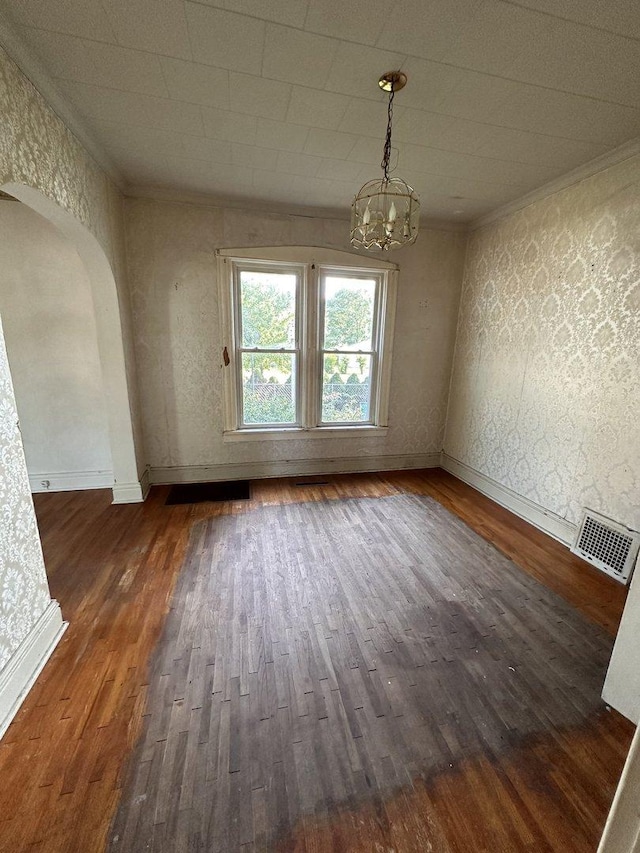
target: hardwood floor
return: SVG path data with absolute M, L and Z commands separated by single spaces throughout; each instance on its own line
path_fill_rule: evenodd
M 106 493 L 38 495 L 36 503 L 52 590 L 70 624 L 67 634 L 0 745 L 0 849 L 8 851 L 197 850 L 396 851 L 549 850 L 595 850 L 632 733 L 632 726 L 597 700 L 606 660 L 624 601 L 624 589 L 545 536 L 442 471 L 323 477 L 324 486 L 296 485 L 299 481 L 258 481 L 250 502 L 164 507 L 165 488 L 156 488 L 144 505 L 113 507 Z M 437 517 L 456 537 L 410 544 L 410 531 L 387 528 L 378 515 L 393 504 L 403 507 L 400 517 Z M 362 512 L 375 523 L 377 543 L 367 542 L 368 524 L 358 523 L 360 539 L 345 574 L 340 541 L 350 541 Z M 438 583 L 432 585 L 412 555 L 435 545 Z M 385 577 L 361 581 L 375 555 L 394 554 Z M 284 564 L 286 604 L 266 594 L 280 587 L 266 569 Z M 281 554 L 295 527 L 306 549 L 304 560 Z M 328 512 L 342 532 L 332 544 L 316 533 Z M 526 571 L 524 575 L 464 526 L 468 525 Z M 427 599 L 436 622 L 425 621 Z M 270 614 L 260 622 L 257 600 Z M 464 542 L 452 563 L 451 546 Z

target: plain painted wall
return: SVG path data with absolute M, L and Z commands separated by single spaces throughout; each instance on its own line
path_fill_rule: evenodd
M 637 729 L 625 765 L 597 853 L 638 853 L 640 849 L 640 729 Z
M 639 659 L 640 637 L 640 569 L 636 568 L 631 584 L 616 639 L 603 691 L 603 699 L 636 724 L 640 721 L 640 663 Z
M 97 346 L 95 318 L 90 286 L 85 269 L 75 249 L 57 229 L 25 205 L 17 202 L 0 201 L 0 307 L 28 469 L 31 478 L 50 479 L 55 490 L 56 475 L 64 475 L 72 486 L 74 476 L 100 473 L 107 484 L 112 478 L 112 467 L 103 384 Z M 82 477 L 77 478 L 77 487 L 82 489 Z

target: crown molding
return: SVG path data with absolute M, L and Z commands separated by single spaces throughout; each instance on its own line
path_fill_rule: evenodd
M 351 215 L 347 209 L 306 206 L 230 196 L 220 196 L 128 183 L 81 116 L 60 91 L 44 66 L 3 11 L 0 17 L 0 44 L 54 112 L 101 168 L 127 197 L 143 198 L 211 207 L 223 207 L 283 215 L 348 221 Z M 640 138 L 631 140 L 524 195 L 470 222 L 462 222 L 425 216 L 419 222 L 424 229 L 456 232 L 467 232 L 476 230 L 510 215 L 640 153 Z
M 611 167 L 640 154 L 640 137 L 629 141 L 614 149 L 576 168 L 509 203 L 498 208 L 474 220 L 469 223 L 468 230 L 473 231 L 513 214 L 541 200 L 579 183 Z
M 282 216 L 324 219 L 331 219 L 348 222 L 350 218 L 350 211 L 343 208 L 328 208 L 298 205 L 243 197 L 223 196 L 148 185 L 134 185 L 125 188 L 124 193 L 125 197 L 133 199 L 147 199 L 164 202 L 193 205 L 211 208 L 229 208 Z M 425 218 L 420 220 L 421 227 L 430 230 L 438 230 L 458 232 L 467 232 L 468 224 L 434 218 Z
M 114 182 L 125 196 L 133 198 L 143 198 L 208 207 L 221 207 L 262 212 L 269 214 L 350 221 L 350 209 L 301 205 L 243 197 L 192 192 L 150 185 L 133 184 L 127 181 L 100 144 L 79 113 L 59 90 L 46 68 L 20 34 L 16 26 L 3 12 L 0 16 L 0 45 L 44 99 L 47 104 L 85 149 L 98 165 Z M 468 223 L 425 216 L 420 219 L 421 227 L 433 230 L 464 232 L 469 230 Z
M 136 199 L 148 199 L 167 202 L 186 204 L 211 208 L 229 208 L 253 212 L 260 211 L 268 214 L 314 218 L 345 220 L 350 220 L 348 211 L 338 208 L 328 208 L 290 204 L 279 202 L 234 196 L 203 193 L 151 185 L 143 185 L 131 184 L 124 191 L 125 197 Z
M 3 12 L 0 16 L 0 44 L 19 69 L 44 99 L 47 104 L 97 164 L 122 191 L 125 186 L 125 181 L 121 173 L 88 128 L 79 113 L 68 101 L 59 90 L 45 67 Z

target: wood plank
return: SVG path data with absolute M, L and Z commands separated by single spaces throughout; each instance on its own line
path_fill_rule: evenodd
M 255 482 L 252 501 L 165 508 L 166 487 L 155 488 L 145 505 L 112 506 L 105 492 L 34 496 L 53 595 L 61 602 L 69 630 L 0 746 L 0 849 L 58 851 L 167 849 L 252 850 L 425 850 L 595 850 L 633 728 L 600 704 L 599 689 L 624 601 L 624 588 L 445 472 L 434 471 L 328 476 L 326 485 L 307 489 L 287 480 Z

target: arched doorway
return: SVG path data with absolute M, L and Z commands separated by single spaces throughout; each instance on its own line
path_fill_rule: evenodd
M 71 241 L 45 218 L 11 196 L 4 194 L 0 197 L 0 309 L 31 492 L 53 492 L 112 488 L 114 481 L 106 406 L 97 341 L 95 315 L 88 275 Z
M 117 503 L 141 501 L 144 497 L 139 477 L 134 441 L 134 435 L 125 362 L 117 289 L 113 273 L 104 251 L 93 234 L 69 213 L 39 191 L 22 184 L 7 183 L 0 188 L 4 192 L 26 205 L 58 229 L 70 242 L 75 249 L 86 271 L 91 291 L 95 321 L 97 345 L 106 410 L 107 427 L 113 475 L 113 500 Z

